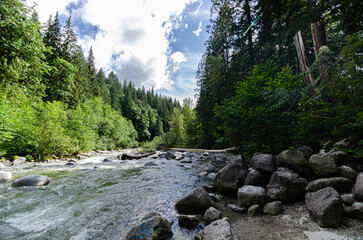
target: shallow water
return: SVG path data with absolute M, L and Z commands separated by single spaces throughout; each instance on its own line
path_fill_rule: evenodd
M 178 228 L 177 215 L 174 206 L 177 200 L 194 187 L 202 183 L 196 173 L 195 169 L 180 167 L 179 161 L 162 159 L 164 158 L 126 161 L 115 161 L 111 163 L 101 163 L 104 158 L 115 159 L 119 153 L 108 155 L 102 155 L 81 160 L 76 166 L 67 166 L 63 163 L 51 164 L 25 165 L 18 168 L 7 169 L 13 173 L 13 180 L 22 176 L 33 174 L 41 174 L 49 176 L 52 180 L 47 187 L 32 187 L 12 188 L 11 183 L 0 183 L 0 239 L 124 239 L 128 231 L 141 213 L 152 210 L 158 211 L 165 217 L 174 221 L 173 225 L 174 239 L 192 239 L 193 232 Z M 143 167 L 145 163 L 152 161 L 158 163 L 159 167 Z

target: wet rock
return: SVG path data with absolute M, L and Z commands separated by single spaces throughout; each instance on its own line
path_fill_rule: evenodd
M 247 214 L 251 217 L 262 213 L 262 210 L 260 206 L 256 204 L 248 208 Z
M 188 229 L 193 229 L 198 225 L 199 221 L 199 216 L 197 215 L 179 215 L 178 218 L 179 225 L 180 227 L 184 227 Z
M 246 212 L 248 210 L 244 207 L 241 207 L 235 204 L 228 204 L 226 205 L 234 211 L 234 212 L 241 213 L 241 214 Z
M 298 174 L 291 171 L 286 171 L 283 169 L 279 169 L 272 174 L 270 181 L 267 187 L 267 194 L 270 199 L 274 200 L 283 201 L 281 202 L 297 199 L 303 196 L 305 192 L 305 187 L 307 182 L 306 179 L 300 177 Z
M 323 176 L 327 177 L 328 176 L 333 176 L 336 172 L 337 174 L 338 169 L 334 158 L 326 154 L 313 154 L 309 160 L 309 164 L 317 176 Z
M 342 202 L 346 205 L 349 206 L 351 206 L 355 201 L 353 194 L 349 193 L 351 194 L 345 194 L 341 195 Z
M 26 157 L 19 157 L 15 159 L 14 159 L 11 164 L 11 165 L 16 166 L 17 166 L 21 164 L 25 163 L 26 159 Z
M 64 165 L 69 166 L 78 165 L 76 163 L 72 162 L 68 162 Z
M 199 173 L 203 172 L 207 172 L 208 174 L 214 172 L 218 171 L 217 170 L 211 163 L 204 163 L 206 164 L 202 164 L 198 169 L 197 172 Z
M 168 150 L 170 151 L 167 151 L 165 155 L 166 159 L 170 160 L 171 159 L 175 159 L 176 158 L 175 153 L 176 152 L 172 150 Z
M 319 226 L 324 227 L 337 227 L 340 225 L 342 212 L 343 208 L 341 199 L 338 192 L 332 187 L 328 187 L 315 192 L 306 194 L 305 199 L 306 207 L 309 212 L 311 217 L 317 222 Z
M 351 207 L 350 212 L 351 210 L 352 215 L 353 215 L 358 218 L 362 220 L 363 220 L 363 202 L 355 202 Z
M 357 172 L 351 168 L 347 166 L 343 165 L 344 166 L 339 166 L 338 168 L 338 172 L 340 176 L 345 177 L 353 181 L 355 181 L 358 175 L 358 172 Z
M 148 162 L 143 166 L 148 167 L 159 166 L 159 165 L 153 162 Z
M 135 224 L 127 234 L 126 240 L 143 239 L 156 239 L 165 240 L 171 238 L 173 235 L 170 222 L 166 219 L 162 217 L 159 213 L 152 211 L 153 212 L 148 212 L 141 216 L 139 221 Z
M 208 208 L 204 215 L 204 219 L 209 223 L 219 219 L 222 219 L 222 212 L 221 212 L 218 210 L 212 207 Z
M 192 161 L 189 157 L 188 159 L 184 159 L 179 162 L 181 163 L 192 163 Z
M 246 177 L 248 173 L 248 169 L 247 165 L 241 156 L 229 162 L 224 168 L 223 168 L 218 172 L 213 181 L 213 185 L 219 190 L 220 190 L 222 194 L 233 196 L 236 196 L 237 194 L 238 189 L 243 186 Z
M 101 162 L 106 163 L 113 162 L 113 160 L 106 158 Z
M 350 179 L 342 177 L 336 177 L 332 178 L 323 178 L 312 181 L 307 185 L 307 191 L 311 192 L 315 192 L 319 190 L 327 187 L 331 187 L 333 188 L 340 193 L 349 192 L 350 192 L 353 186 L 353 182 Z
M 263 213 L 266 214 L 271 215 L 275 215 L 279 213 L 283 210 L 283 204 L 279 201 L 274 201 L 276 202 L 267 203 L 263 208 Z
M 178 211 L 182 213 L 193 214 L 203 213 L 210 207 L 214 205 L 214 204 L 207 191 L 201 187 L 197 187 L 188 193 L 181 199 L 177 202 L 175 206 Z
M 301 152 L 306 159 L 308 159 L 312 156 L 314 151 L 313 150 L 311 147 L 307 146 L 303 146 L 298 148 L 295 150 Z
M 13 182 L 12 186 L 14 187 L 31 186 L 43 186 L 48 185 L 49 181 L 50 183 L 50 178 L 46 176 L 42 175 L 30 175 L 20 178 Z
M 296 172 L 300 175 L 303 176 L 311 176 L 312 172 L 313 172 L 309 165 L 308 161 L 300 151 L 292 150 L 285 150 L 278 155 L 276 163 L 278 167 L 285 167 L 295 171 Z
M 7 181 L 11 181 L 12 177 L 12 173 L 10 172 L 0 171 L 0 182 Z
M 251 168 L 250 168 L 245 180 L 245 182 L 244 184 L 246 185 L 261 186 L 263 182 L 264 179 L 261 173 L 258 171 Z
M 116 159 L 122 160 L 122 155 L 124 154 L 119 154 L 119 156 L 118 154 L 116 158 L 118 158 Z
M 197 233 L 194 238 L 196 240 L 233 240 L 237 239 L 236 235 L 235 235 L 232 227 L 229 222 L 225 219 L 220 219 L 213 222 Z
M 361 173 L 360 173 L 352 190 L 354 198 L 358 201 L 363 202 L 363 172 Z
M 157 156 L 160 158 L 166 158 L 166 154 L 164 153 L 162 153 Z
M 258 154 L 254 154 L 251 160 L 251 167 L 256 170 L 262 173 L 267 173 L 272 174 L 272 172 L 274 172 L 276 168 L 275 162 L 272 155 L 267 154 L 263 154 L 257 153 Z
M 266 198 L 266 190 L 262 187 L 247 185 L 244 186 L 238 190 L 238 195 L 237 193 L 238 201 L 239 205 L 248 207 L 256 204 L 261 206 L 265 204 Z

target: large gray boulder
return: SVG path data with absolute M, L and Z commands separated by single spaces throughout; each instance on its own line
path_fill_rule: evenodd
M 358 172 L 357 172 L 351 168 L 347 166 L 343 165 L 338 167 L 338 172 L 339 176 L 345 177 L 353 181 L 354 183 L 358 175 Z
M 126 239 L 127 240 L 145 239 L 150 240 L 165 240 L 171 238 L 173 235 L 170 222 L 166 219 L 161 216 L 158 212 L 152 211 L 146 213 L 142 215 L 138 221 L 131 229 L 127 234 Z
M 307 193 L 305 196 L 305 201 L 306 207 L 309 212 L 312 219 L 316 221 L 320 227 L 337 227 L 340 225 L 343 208 L 342 201 L 340 197 L 338 192 L 334 189 L 330 187 L 328 187 L 312 193 Z
M 312 181 L 307 185 L 307 191 L 311 192 L 315 192 L 319 190 L 327 187 L 331 187 L 333 188 L 340 193 L 349 192 L 350 192 L 353 186 L 353 182 L 350 179 L 342 177 L 336 177 L 332 178 L 323 178 Z
M 304 196 L 305 192 L 305 188 L 307 183 L 306 179 L 300 177 L 297 173 L 281 168 L 280 167 L 277 171 L 272 174 L 269 184 L 267 186 L 267 194 L 270 199 L 284 202 L 300 198 L 300 197 Z
M 356 182 L 352 190 L 354 197 L 357 201 L 363 202 L 363 172 L 359 174 L 356 180 Z
M 307 146 L 303 146 L 296 149 L 296 150 L 302 153 L 305 158 L 308 159 L 312 156 L 314 151 L 313 150 L 311 147 Z
M 357 202 L 353 203 L 353 204 L 350 209 L 351 213 L 356 217 L 362 220 L 363 220 L 363 202 Z
M 0 182 L 5 181 L 10 181 L 12 178 L 12 173 L 10 172 L 0 171 Z
M 337 173 L 338 169 L 334 158 L 326 154 L 315 154 L 310 157 L 309 162 L 310 167 L 311 167 L 317 176 L 321 176 L 326 177 L 335 175 Z
M 212 207 L 208 208 L 210 209 L 207 209 L 204 215 L 204 219 L 209 223 L 219 219 L 222 219 L 222 212 L 221 212 L 218 210 Z
M 336 163 L 338 166 L 345 165 L 349 164 L 350 160 L 350 158 L 348 154 L 349 153 L 347 153 L 343 151 L 330 151 L 332 152 L 328 152 L 328 155 L 334 158 L 336 162 Z
M 48 185 L 49 181 L 50 183 L 50 178 L 46 176 L 42 175 L 30 175 L 20 178 L 13 182 L 12 186 L 14 187 L 31 186 L 43 186 Z
M 229 162 L 224 168 L 223 168 L 218 172 L 213 181 L 213 184 L 222 194 L 231 196 L 235 197 L 237 194 L 238 189 L 243 186 L 246 177 L 248 173 L 248 168 L 246 163 L 242 157 L 241 156 Z
M 177 202 L 175 206 L 178 211 L 182 213 L 191 214 L 202 214 L 210 207 L 214 206 L 214 204 L 208 193 L 205 189 L 201 187 L 197 187 L 189 192 L 181 199 Z
M 217 170 L 211 163 L 204 163 L 206 164 L 202 164 L 198 169 L 197 172 L 199 173 L 203 172 L 207 172 L 208 174 L 214 172 L 218 171 Z
M 294 150 L 285 150 L 278 155 L 276 163 L 278 167 L 285 167 L 295 171 L 296 172 L 300 175 L 305 177 L 306 176 L 310 176 L 313 172 L 309 165 L 308 160 L 304 156 L 302 152 Z
M 245 180 L 245 183 L 243 184 L 247 185 L 260 186 L 263 184 L 264 178 L 262 174 L 258 171 L 251 168 L 250 168 Z
M 252 168 L 262 173 L 272 174 L 276 169 L 276 167 L 274 159 L 272 155 L 266 154 L 256 153 L 258 154 L 254 154 L 250 162 Z
M 256 204 L 262 206 L 265 204 L 266 198 L 266 190 L 262 187 L 254 186 L 250 185 L 246 185 L 244 186 L 238 190 L 238 192 L 237 196 L 239 205 L 248 207 Z
M 235 235 L 232 227 L 229 222 L 225 219 L 221 219 L 213 222 L 197 233 L 194 238 L 196 240 L 237 240 L 237 239 L 236 235 Z

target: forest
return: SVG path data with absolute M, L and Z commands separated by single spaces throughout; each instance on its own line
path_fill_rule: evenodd
M 316 0 L 278 1 L 256 0 L 212 0 L 211 19 L 208 27 L 209 39 L 206 43 L 206 50 L 200 62 L 196 77 L 198 86 L 195 107 L 191 99 L 185 99 L 182 104 L 174 99 L 160 95 L 152 89 L 136 88 L 131 81 L 121 81 L 113 71 L 106 76 L 102 69 L 96 70 L 92 47 L 85 57 L 69 18 L 64 26 L 60 25 L 58 13 L 42 26 L 35 11 L 21 0 L 2 0 L 0 6 L 0 156 L 26 155 L 29 159 L 44 159 L 52 155 L 56 156 L 71 155 L 82 151 L 114 149 L 138 146 L 142 143 L 147 146 L 163 143 L 167 146 L 186 147 L 221 148 L 235 146 L 244 154 L 249 155 L 255 152 L 276 153 L 282 149 L 308 145 L 313 147 L 330 140 L 334 141 L 346 138 L 350 143 L 344 150 L 361 159 L 363 155 L 362 53 L 362 6 L 360 1 Z M 307 71 L 302 72 L 293 38 L 300 30 L 305 34 L 307 53 L 311 63 Z M 310 24 L 319 22 L 325 27 L 326 43 L 315 53 Z M 306 78 L 312 79 L 309 84 L 305 83 Z

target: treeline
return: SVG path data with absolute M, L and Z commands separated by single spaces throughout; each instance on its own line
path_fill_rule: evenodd
M 156 136 L 161 136 L 169 130 L 171 117 L 174 108 L 180 109 L 180 104 L 175 100 L 159 95 L 152 90 L 138 89 L 130 82 L 125 81 L 121 84 L 116 74 L 112 72 L 106 77 L 102 69 L 97 71 L 95 67 L 95 59 L 91 48 L 87 57 L 85 57 L 71 23 L 70 17 L 64 27 L 60 25 L 58 12 L 54 17 L 50 16 L 49 20 L 43 26 L 39 23 L 37 15 L 33 8 L 27 6 L 23 0 L 3 0 L 0 5 L 0 156 L 26 155 L 37 158 L 42 159 L 50 155 L 70 155 L 81 151 L 111 149 L 137 146 L 139 142 L 150 141 Z
M 355 153 L 355 157 L 362 157 L 363 114 L 362 95 L 363 86 L 362 63 L 362 11 L 361 2 L 353 0 L 343 3 L 337 0 L 325 1 L 313 0 L 309 1 L 225 0 L 212 0 L 213 5 L 211 10 L 212 16 L 209 28 L 210 37 L 206 44 L 206 51 L 200 63 L 197 75 L 198 83 L 198 99 L 196 111 L 198 139 L 196 145 L 208 148 L 217 147 L 239 146 L 244 153 L 251 154 L 255 152 L 276 153 L 282 149 L 304 145 L 315 146 L 323 141 L 347 138 L 352 143 L 346 150 Z M 301 74 L 293 37 L 300 30 L 305 33 L 309 52 L 313 63 L 308 72 Z M 314 56 L 310 25 L 319 21 L 325 24 L 327 44 Z M 302 80 L 309 73 L 314 80 L 309 86 L 303 84 Z M 250 31 L 245 31 L 257 19 Z

